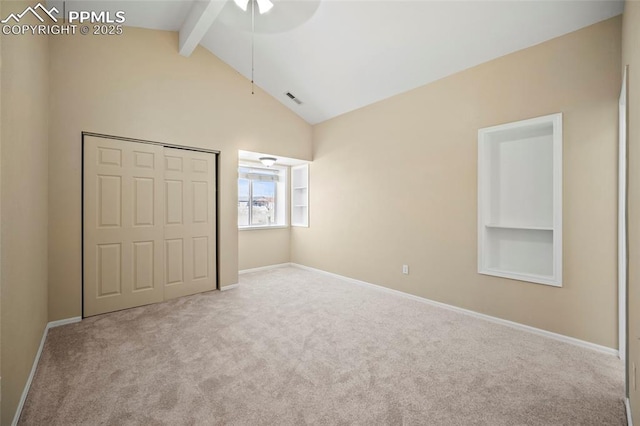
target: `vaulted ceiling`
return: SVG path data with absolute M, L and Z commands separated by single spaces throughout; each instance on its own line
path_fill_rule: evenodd
M 431 82 L 470 67 L 570 32 L 622 13 L 624 1 L 612 0 L 509 0 L 505 1 L 363 0 L 273 0 L 274 8 L 262 16 L 255 10 L 254 61 L 254 82 L 308 122 L 314 124 Z M 251 5 L 245 13 L 231 0 L 193 1 L 189 0 L 99 1 L 66 1 L 65 10 L 123 10 L 126 14 L 125 25 L 153 29 L 180 31 L 180 52 L 187 57 L 199 43 L 247 78 L 251 78 L 252 56 Z M 287 91 L 296 96 L 303 104 L 294 103 L 287 95 Z M 62 1 L 49 0 L 47 4 L 62 7 Z

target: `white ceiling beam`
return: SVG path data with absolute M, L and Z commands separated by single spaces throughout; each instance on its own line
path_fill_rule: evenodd
M 206 1 L 194 1 L 190 11 L 179 32 L 179 53 L 186 57 L 190 56 L 202 39 L 220 13 L 226 2 L 223 0 L 208 0 Z

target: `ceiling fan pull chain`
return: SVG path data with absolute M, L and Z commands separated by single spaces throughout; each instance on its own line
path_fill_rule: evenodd
M 254 43 L 255 35 L 255 0 L 251 0 L 251 20 L 252 18 L 251 24 L 252 28 L 251 51 L 251 90 L 252 96 L 254 93 L 254 47 L 255 41 Z

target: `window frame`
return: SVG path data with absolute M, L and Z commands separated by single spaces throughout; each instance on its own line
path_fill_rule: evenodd
M 237 185 L 241 179 L 249 181 L 248 208 L 248 225 L 237 225 L 239 231 L 251 230 L 278 229 L 289 228 L 288 202 L 287 191 L 289 183 L 289 179 L 290 167 L 283 165 L 275 165 L 268 168 L 260 163 L 240 160 L 238 163 L 238 172 Z M 244 178 L 240 177 L 240 168 L 247 168 L 257 170 L 261 170 L 278 171 L 278 181 L 275 181 L 274 206 L 274 223 L 269 225 L 262 224 L 252 225 L 253 205 L 253 185 L 256 180 L 248 178 Z M 282 215 L 282 221 L 278 220 Z

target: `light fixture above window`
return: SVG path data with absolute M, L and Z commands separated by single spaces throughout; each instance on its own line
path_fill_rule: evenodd
M 277 160 L 276 158 L 272 157 L 260 157 L 259 159 L 261 163 L 267 167 L 270 167 L 274 165 Z
M 263 14 L 269 11 L 275 5 L 269 0 L 234 0 L 235 4 L 243 10 L 243 11 L 247 11 L 247 6 L 248 8 L 249 1 L 256 1 L 260 14 Z

